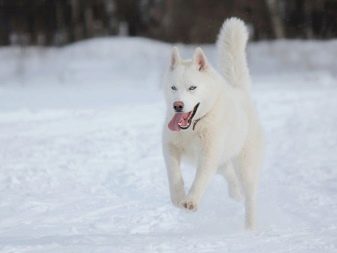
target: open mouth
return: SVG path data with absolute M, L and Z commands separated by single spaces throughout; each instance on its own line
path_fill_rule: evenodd
M 169 129 L 173 131 L 180 131 L 181 129 L 185 130 L 189 128 L 200 104 L 199 102 L 198 104 L 196 104 L 193 110 L 189 112 L 186 113 L 180 112 L 175 113 L 175 114 L 171 120 L 168 125 Z

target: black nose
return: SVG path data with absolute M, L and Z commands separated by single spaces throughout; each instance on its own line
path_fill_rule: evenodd
M 184 107 L 184 103 L 181 101 L 177 101 L 173 103 L 173 107 L 176 112 L 182 112 Z

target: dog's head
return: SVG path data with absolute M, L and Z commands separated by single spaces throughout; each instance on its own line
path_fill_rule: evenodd
M 194 121 L 199 119 L 206 115 L 211 109 L 217 97 L 217 90 L 214 86 L 215 80 L 215 72 L 208 62 L 207 58 L 201 48 L 196 48 L 192 60 L 184 60 L 180 57 L 178 49 L 175 46 L 172 51 L 169 71 L 167 75 L 165 87 L 166 99 L 168 110 L 169 123 L 168 124 L 169 129 L 173 131 L 179 131 L 182 129 L 187 129 L 192 125 Z

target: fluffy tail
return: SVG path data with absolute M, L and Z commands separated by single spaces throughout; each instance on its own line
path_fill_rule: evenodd
M 225 78 L 229 83 L 230 85 L 244 89 L 249 91 L 251 82 L 250 80 L 249 69 L 248 71 L 245 49 L 247 44 L 248 36 L 248 31 L 243 21 L 237 18 L 233 17 L 232 18 L 226 19 L 220 31 L 217 42 L 217 46 L 218 54 L 220 58 L 220 67 L 223 74 Z

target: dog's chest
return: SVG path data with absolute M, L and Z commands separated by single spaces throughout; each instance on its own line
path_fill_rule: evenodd
M 183 156 L 189 160 L 194 161 L 195 161 L 200 157 L 201 149 L 201 142 L 199 137 L 195 134 L 182 134 L 179 139 L 179 145 L 182 149 L 183 153 Z

